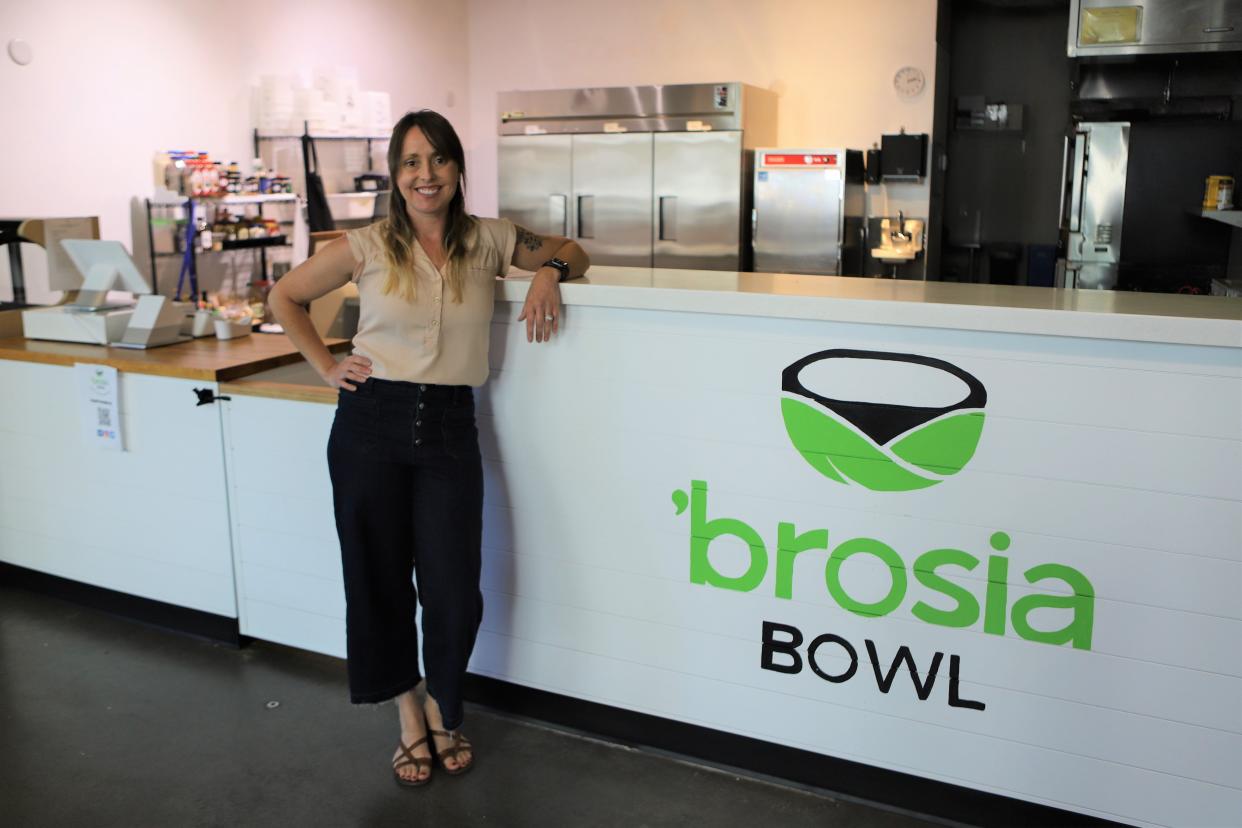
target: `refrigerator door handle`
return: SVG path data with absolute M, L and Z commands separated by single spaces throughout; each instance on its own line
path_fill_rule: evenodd
M 1063 228 L 1065 225 L 1065 201 L 1067 178 L 1069 159 L 1069 136 L 1065 135 L 1063 141 L 1063 147 L 1061 183 L 1060 193 L 1058 205 L 1058 228 Z
M 578 195 L 576 208 L 577 220 L 577 238 L 594 239 L 594 195 Z
M 1079 132 L 1075 136 L 1073 175 L 1069 221 L 1069 232 L 1080 232 L 1082 197 L 1086 174 L 1085 166 L 1088 134 Z
M 752 250 L 757 248 L 758 237 L 757 234 L 757 209 L 752 207 L 751 214 L 751 230 Z
M 569 216 L 568 211 L 568 197 L 564 194 L 551 194 L 549 198 L 549 227 L 554 229 L 559 226 L 561 230 L 560 236 L 568 238 L 569 234 L 568 223 Z
M 660 196 L 658 200 L 658 241 L 677 241 L 677 235 L 676 196 Z

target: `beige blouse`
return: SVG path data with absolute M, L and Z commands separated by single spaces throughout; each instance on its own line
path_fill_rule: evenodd
M 466 257 L 461 303 L 454 302 L 441 274 L 417 243 L 413 246 L 417 298 L 411 303 L 395 292 L 387 295 L 381 291 L 388 272 L 378 222 L 345 234 L 356 263 L 353 280 L 358 286 L 360 316 L 353 353 L 370 358 L 374 378 L 434 384 L 480 386 L 487 380 L 490 325 L 494 307 L 494 279 L 507 273 L 516 241 L 515 225 L 507 219 L 479 218 L 474 248 Z

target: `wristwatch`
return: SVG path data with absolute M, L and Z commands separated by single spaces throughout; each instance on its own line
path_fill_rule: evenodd
M 570 278 L 570 267 L 567 262 L 559 258 L 553 257 L 541 265 L 541 267 L 550 267 L 559 272 L 558 281 L 562 282 Z

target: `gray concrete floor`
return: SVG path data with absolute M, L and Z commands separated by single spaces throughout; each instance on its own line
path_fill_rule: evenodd
M 457 779 L 438 773 L 427 787 L 403 790 L 393 783 L 388 765 L 397 740 L 396 713 L 393 705 L 353 706 L 347 702 L 344 664 L 339 660 L 260 642 L 238 650 L 24 591 L 0 586 L 0 822 L 7 826 L 454 826 L 851 826 L 885 828 L 932 825 L 918 818 L 706 766 L 656 752 L 631 749 L 468 705 L 466 730 L 477 748 L 477 768 Z

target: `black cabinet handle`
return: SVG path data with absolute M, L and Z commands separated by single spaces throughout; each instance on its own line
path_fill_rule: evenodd
M 230 396 L 217 396 L 213 390 L 209 388 L 202 389 L 197 388 L 193 389 L 197 396 L 198 400 L 196 407 L 214 403 L 217 400 L 231 400 Z

